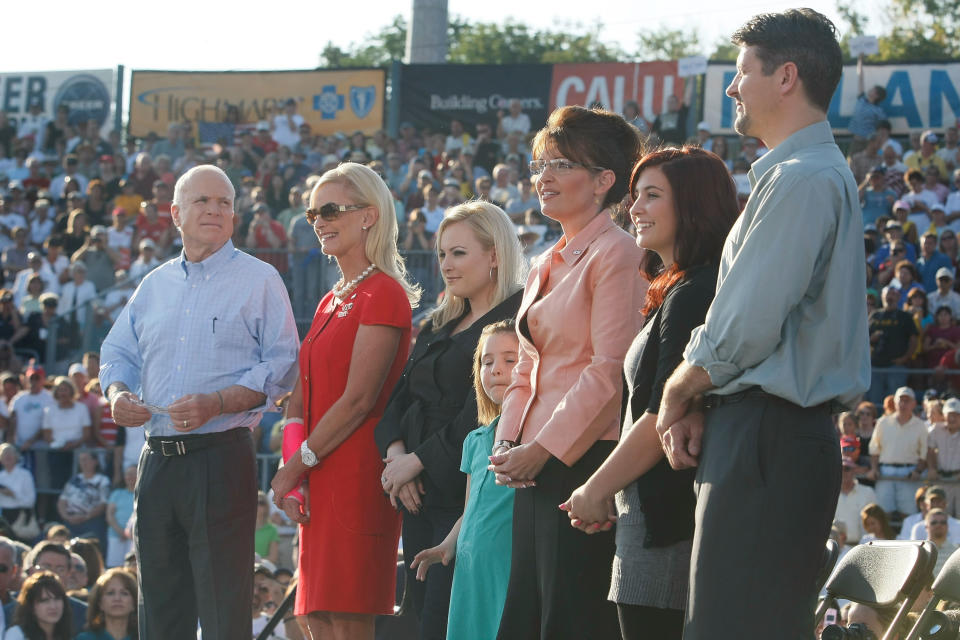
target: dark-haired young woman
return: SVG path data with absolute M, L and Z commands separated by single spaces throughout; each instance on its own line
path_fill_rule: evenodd
M 647 320 L 628 351 L 623 366 L 627 392 L 621 438 L 613 452 L 587 482 L 575 490 L 566 505 L 573 525 L 588 533 L 608 529 L 610 521 L 617 520 L 616 547 L 609 598 L 617 604 L 623 639 L 654 638 L 665 640 L 682 638 L 694 520 L 695 498 L 693 487 L 695 469 L 673 471 L 667 463 L 655 428 L 664 384 L 679 363 L 693 328 L 702 324 L 714 295 L 722 244 L 738 214 L 735 189 L 721 158 L 697 147 L 665 148 L 644 156 L 633 170 L 630 187 L 634 203 L 629 211 L 637 232 L 637 244 L 648 250 L 642 272 L 651 281 L 644 310 Z

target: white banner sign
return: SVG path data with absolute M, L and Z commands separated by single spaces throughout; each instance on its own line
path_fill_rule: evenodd
M 850 39 L 849 44 L 851 53 L 855 58 L 861 54 L 867 56 L 879 53 L 878 40 L 876 36 L 858 36 Z
M 895 135 L 927 129 L 940 130 L 957 122 L 960 117 L 960 62 L 949 63 L 864 65 L 864 84 L 866 89 L 878 85 L 886 89 L 887 96 L 882 105 Z M 731 133 L 735 114 L 735 102 L 724 93 L 736 73 L 734 64 L 709 64 L 706 77 L 704 101 L 704 118 L 715 133 Z M 828 117 L 834 130 L 840 133 L 845 133 L 856 104 L 858 84 L 855 65 L 844 66 L 842 78 L 829 106 Z
M 101 124 L 101 135 L 113 130 L 115 95 L 115 69 L 89 70 L 34 72 L 0 72 L 0 109 L 6 112 L 10 119 L 18 122 L 28 113 L 31 103 L 40 105 L 42 114 L 52 119 L 60 105 L 66 105 L 70 110 L 69 120 L 73 125 L 93 119 Z
M 698 75 L 705 74 L 707 70 L 707 58 L 702 56 L 686 57 L 678 60 L 678 76 L 682 78 Z

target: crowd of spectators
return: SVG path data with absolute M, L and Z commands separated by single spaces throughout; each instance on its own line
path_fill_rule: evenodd
M 441 293 L 432 239 L 447 209 L 472 198 L 495 202 L 511 216 L 528 259 L 536 256 L 559 238 L 560 226 L 544 217 L 528 170 L 533 125 L 517 101 L 493 120 L 468 127 L 454 119 L 442 130 L 419 129 L 404 121 L 394 137 L 383 131 L 316 135 L 291 101 L 260 122 L 230 125 L 216 142 L 201 142 L 197 123 L 173 122 L 165 132 L 137 139 L 114 130 L 104 139 L 96 122 L 78 122 L 64 106 L 51 119 L 34 112 L 19 125 L 0 111 L 0 261 L 4 282 L 0 294 L 0 368 L 4 397 L 0 412 L 5 444 L 0 447 L 0 509 L 13 537 L 33 542 L 45 522 L 64 522 L 71 534 L 93 536 L 110 567 L 121 566 L 131 550 L 132 489 L 143 433 L 116 427 L 99 389 L 97 348 L 141 278 L 180 250 L 180 239 L 170 215 L 174 181 L 199 163 L 216 163 L 236 187 L 236 221 L 232 242 L 274 266 L 287 284 L 297 320 L 307 326 L 319 298 L 340 276 L 324 257 L 304 211 L 311 188 L 322 173 L 344 161 L 365 163 L 383 177 L 394 198 L 403 253 L 428 302 Z M 960 412 L 941 410 L 936 399 L 960 392 L 960 351 L 960 288 L 956 275 L 960 221 L 960 151 L 957 126 L 896 137 L 882 110 L 883 88 L 862 88 L 850 130 L 849 163 L 857 181 L 863 212 L 872 361 L 877 371 L 866 404 L 838 424 L 843 437 L 858 438 L 856 455 L 846 455 L 842 506 L 856 494 L 857 511 L 875 502 L 895 521 L 940 508 L 957 515 L 951 476 L 960 471 L 960 444 L 951 444 L 960 426 Z M 635 102 L 626 103 L 623 114 L 652 144 L 687 142 L 715 152 L 728 166 L 742 204 L 750 194 L 749 167 L 766 150 L 758 139 L 713 134 L 705 121 L 688 133 L 690 96 L 671 100 L 653 122 L 644 121 Z M 885 420 L 897 420 L 897 405 L 907 384 L 927 391 L 922 445 L 904 468 L 883 453 L 871 461 L 870 439 Z M 293 527 L 267 503 L 258 525 L 258 542 L 270 581 L 289 569 Z M 950 499 L 943 507 L 902 497 L 921 483 L 943 479 Z M 838 511 L 838 525 L 850 543 L 883 528 Z M 277 453 L 281 442 L 271 414 L 255 432 L 261 453 Z M 881 479 L 907 470 L 888 499 Z M 889 396 L 896 396 L 889 414 L 874 425 L 876 409 Z M 43 365 L 68 375 L 47 377 Z M 880 482 L 872 498 L 866 483 Z M 960 523 L 947 528 L 960 539 Z M 67 366 L 85 348 L 83 360 Z

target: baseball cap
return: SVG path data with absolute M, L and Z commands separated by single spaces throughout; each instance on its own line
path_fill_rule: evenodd
M 904 200 L 896 200 L 893 206 L 893 210 L 903 209 L 910 210 L 911 208 L 909 204 Z M 888 223 L 888 227 L 889 225 L 891 223 Z
M 896 229 L 902 229 L 901 225 L 898 221 L 894 220 L 889 220 L 886 224 L 884 228 L 885 230 Z
M 68 375 L 71 377 L 78 373 L 86 374 L 86 370 L 81 363 L 77 362 L 71 364 L 68 370 Z
M 45 378 L 45 371 L 43 367 L 35 364 L 31 364 L 25 371 L 25 375 L 28 379 L 34 375 L 38 375 L 41 379 Z
M 936 275 L 936 280 L 946 277 L 952 280 L 954 277 L 953 271 L 947 267 L 942 267 L 937 270 Z
M 928 130 L 923 132 L 921 139 L 924 142 L 928 142 L 934 144 L 938 143 L 938 137 L 932 130 Z
M 710 126 L 708 122 L 706 121 L 702 121 L 698 123 L 697 128 L 698 131 L 705 131 L 709 132 L 710 130 Z
M 154 241 L 150 238 L 146 238 L 141 241 L 139 246 L 141 251 L 148 248 L 151 249 L 155 249 L 156 245 Z
M 908 396 L 915 400 L 916 396 L 912 388 L 905 386 L 897 389 L 895 393 L 895 398 L 898 398 L 902 396 Z
M 944 416 L 950 413 L 956 413 L 960 414 L 960 401 L 956 398 L 950 398 L 944 402 L 943 409 Z

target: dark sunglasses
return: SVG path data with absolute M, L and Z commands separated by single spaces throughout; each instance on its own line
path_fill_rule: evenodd
M 929 525 L 946 525 L 949 523 L 945 520 L 931 520 Z
M 312 225 L 316 223 L 319 217 L 328 222 L 336 220 L 341 214 L 345 212 L 363 209 L 369 206 L 365 204 L 342 205 L 330 202 L 323 205 L 318 209 L 307 209 L 305 213 L 307 221 Z

